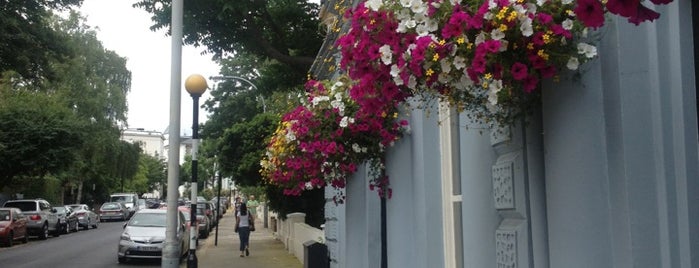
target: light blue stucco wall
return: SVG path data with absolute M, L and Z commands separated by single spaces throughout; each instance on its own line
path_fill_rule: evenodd
M 689 1 L 677 1 L 671 5 L 657 8 L 663 17 L 654 23 L 635 26 L 621 20 L 614 20 L 605 27 L 599 50 L 599 59 L 591 62 L 580 80 L 567 79 L 560 83 L 546 85 L 543 94 L 543 122 L 547 209 L 551 267 L 697 267 L 696 256 L 696 235 L 692 235 L 697 226 L 696 199 L 697 161 L 696 103 L 692 46 L 690 15 Z
M 699 169 L 696 97 L 691 29 L 690 1 L 678 0 L 669 5 L 657 7 L 662 17 L 654 23 L 635 26 L 623 20 L 612 20 L 606 25 L 599 47 L 599 58 L 583 66 L 586 70 L 581 77 L 564 77 L 558 83 L 548 82 L 543 85 L 542 110 L 531 117 L 527 124 L 513 126 L 509 142 L 494 144 L 488 132 L 467 125 L 464 115 L 460 115 L 458 150 L 462 197 L 462 235 L 464 267 L 498 267 L 500 250 L 495 233 L 501 230 L 514 230 L 516 234 L 513 250 L 505 253 L 515 257 L 516 267 L 670 267 L 691 268 L 699 266 Z M 444 252 L 441 223 L 442 207 L 438 118 L 436 109 L 414 110 L 409 117 L 413 132 L 387 152 L 387 169 L 394 195 L 388 202 L 388 267 L 444 267 Z M 369 192 L 365 169 L 351 177 L 347 190 L 347 203 L 332 210 L 334 221 L 327 221 L 329 246 L 336 256 L 333 267 L 380 267 L 380 219 L 379 200 L 375 192 Z M 494 178 L 497 165 L 509 161 L 511 165 L 515 201 L 512 207 L 498 208 L 494 205 Z

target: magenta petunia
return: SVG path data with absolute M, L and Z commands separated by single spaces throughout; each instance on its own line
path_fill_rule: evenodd
M 598 28 L 604 25 L 604 10 L 601 3 L 597 0 L 578 0 L 577 5 L 574 11 L 578 18 L 585 26 L 593 28 Z
M 523 82 L 524 87 L 524 91 L 527 93 L 531 93 L 534 92 L 538 85 L 538 79 L 536 76 L 532 75 L 531 75 L 526 77 Z
M 653 21 L 659 18 L 660 14 L 648 8 L 643 5 L 639 5 L 638 8 L 637 12 L 635 15 L 628 18 L 628 21 L 637 25 L 645 21 Z
M 640 0 L 608 0 L 606 4 L 607 9 L 612 13 L 625 17 L 630 17 L 634 16 L 637 12 L 639 4 L 640 4 Z
M 510 72 L 511 70 L 512 77 L 516 80 L 521 80 L 525 79 L 528 75 L 528 69 L 526 65 L 522 63 L 518 62 L 517 62 L 512 65 Z

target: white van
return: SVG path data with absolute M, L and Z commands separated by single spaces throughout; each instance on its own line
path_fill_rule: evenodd
M 110 202 L 120 202 L 124 204 L 128 209 L 130 214 L 129 217 L 133 215 L 138 209 L 138 195 L 134 193 L 115 193 L 110 196 Z

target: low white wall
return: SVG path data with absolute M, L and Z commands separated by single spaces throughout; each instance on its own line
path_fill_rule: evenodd
M 286 249 L 298 259 L 303 265 L 304 259 L 304 244 L 308 241 L 314 241 L 320 243 L 325 243 L 325 235 L 323 230 L 311 226 L 305 223 L 305 213 L 294 213 L 288 214 L 286 220 L 279 219 L 277 213 L 270 212 L 268 216 L 269 227 L 272 228 L 272 223 L 273 219 L 276 219 L 276 226 L 277 230 L 274 234 L 275 238 L 279 240 L 284 244 Z

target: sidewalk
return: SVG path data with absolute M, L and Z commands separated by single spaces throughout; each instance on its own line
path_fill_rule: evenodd
M 215 246 L 216 234 L 216 229 L 212 230 L 208 238 L 199 241 L 199 246 L 196 252 L 199 267 L 207 268 L 212 267 L 235 267 L 258 268 L 299 268 L 303 267 L 302 263 L 293 255 L 286 250 L 284 244 L 274 238 L 271 230 L 263 227 L 263 223 L 259 218 L 256 222 L 256 232 L 251 232 L 250 241 L 250 256 L 240 257 L 238 234 L 234 232 L 235 220 L 233 211 L 229 210 L 220 220 L 218 230 L 218 242 Z M 185 259 L 180 267 L 186 267 L 186 261 Z

